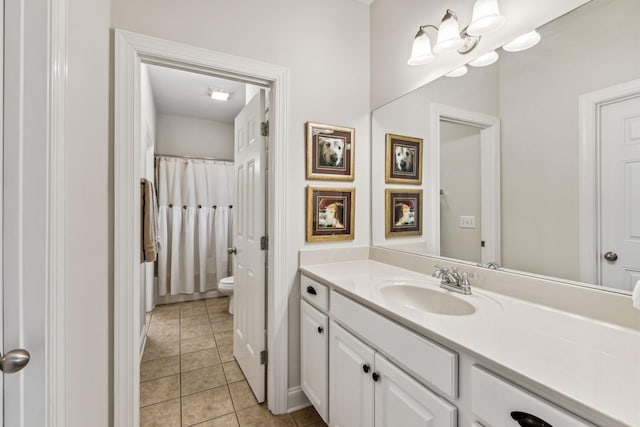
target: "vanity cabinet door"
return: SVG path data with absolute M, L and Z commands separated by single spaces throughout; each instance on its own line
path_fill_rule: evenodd
M 372 378 L 374 363 L 374 350 L 366 345 L 346 331 L 336 323 L 332 321 L 330 325 L 330 423 L 330 427 L 373 427 L 374 403 L 374 382 Z
M 410 427 L 455 427 L 457 420 L 457 412 L 456 408 L 437 396 L 421 384 L 416 381 L 380 355 L 376 353 L 374 374 L 375 384 L 375 427 L 393 427 L 397 426 Z
M 301 387 L 323 420 L 328 420 L 328 317 L 305 301 L 301 301 Z

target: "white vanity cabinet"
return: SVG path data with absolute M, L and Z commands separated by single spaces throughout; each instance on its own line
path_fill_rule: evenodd
M 301 299 L 301 388 L 314 406 L 323 420 L 328 421 L 328 337 L 327 333 L 328 325 L 328 316 L 312 306 L 305 301 Z
M 398 426 L 409 427 L 415 426 L 452 427 L 456 425 L 456 408 L 437 396 L 424 386 L 416 381 L 373 349 L 355 337 L 335 322 L 330 323 L 330 426 L 335 427 L 365 426 L 388 427 Z

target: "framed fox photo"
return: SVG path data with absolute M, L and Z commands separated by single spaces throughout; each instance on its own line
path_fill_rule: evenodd
M 354 139 L 355 129 L 351 128 L 307 122 L 306 127 L 306 179 L 333 180 L 354 181 Z
M 385 183 L 396 183 L 420 185 L 422 182 L 422 149 L 423 141 L 421 138 L 417 138 L 392 134 L 386 134 L 386 148 Z
M 317 241 L 354 240 L 354 212 L 355 188 L 318 187 L 314 186 L 307 186 L 307 212 L 306 241 L 312 242 Z
M 422 190 L 404 189 L 386 189 L 385 228 L 385 237 L 392 237 L 422 235 L 422 202 L 423 194 Z

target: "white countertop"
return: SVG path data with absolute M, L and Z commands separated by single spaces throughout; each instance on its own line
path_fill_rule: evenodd
M 380 292 L 380 288 L 390 282 L 403 282 L 414 285 L 421 280 L 420 286 L 438 289 L 438 280 L 433 277 L 370 260 L 301 266 L 301 271 L 362 303 L 391 317 L 417 332 L 453 345 L 510 372 L 530 386 L 543 391 L 559 401 L 561 406 L 578 404 L 585 413 L 596 413 L 623 425 L 640 427 L 640 332 L 583 317 L 475 288 L 470 296 L 453 294 L 475 306 L 477 312 L 464 316 L 454 316 L 426 313 L 388 301 Z

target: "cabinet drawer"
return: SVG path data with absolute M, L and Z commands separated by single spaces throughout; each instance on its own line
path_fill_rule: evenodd
M 329 292 L 328 287 L 302 274 L 301 279 L 301 294 L 304 299 L 324 311 L 328 310 L 329 302 L 328 304 Z
M 375 348 L 392 359 L 419 380 L 427 384 L 453 400 L 457 397 L 458 354 L 426 339 L 398 324 L 332 290 L 331 295 L 332 314 L 346 327 L 370 342 L 375 344 Z
M 500 378 L 475 365 L 472 368 L 472 411 L 482 425 L 489 427 L 518 426 L 518 422 L 512 417 L 512 413 L 530 414 L 555 427 L 593 427 L 592 425 L 557 407 L 547 402 L 527 391 Z M 525 425 L 538 425 L 536 424 L 521 424 Z

